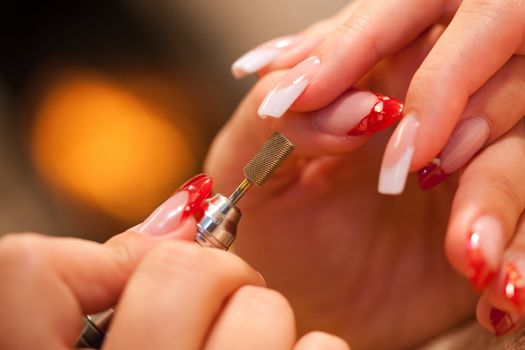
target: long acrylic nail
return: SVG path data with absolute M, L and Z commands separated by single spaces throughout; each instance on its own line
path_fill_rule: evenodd
M 467 247 L 467 269 L 466 273 L 474 287 L 478 290 L 484 289 L 498 271 L 502 261 L 504 245 L 503 236 L 503 229 L 499 220 L 494 217 L 488 215 L 483 216 L 476 220 L 472 226 L 471 232 L 468 238 Z
M 504 289 L 503 291 L 505 298 L 511 302 L 516 308 L 518 312 L 522 312 L 525 300 L 525 280 L 523 276 L 522 270 L 519 268 L 517 263 L 508 263 L 505 268 L 505 275 L 503 285 Z
M 188 217 L 192 214 L 198 221 L 203 215 L 207 205 L 206 200 L 211 195 L 212 191 L 213 183 L 213 179 L 209 176 L 205 174 L 200 174 L 195 176 L 180 187 L 179 191 L 184 191 L 188 192 L 189 196 L 188 203 L 184 211 L 183 215 L 183 219 Z
M 490 322 L 494 330 L 496 336 L 502 336 L 506 334 L 516 327 L 516 321 L 514 317 L 504 311 L 493 307 L 491 308 L 489 318 L 490 318 Z
M 320 131 L 336 135 L 361 136 L 367 136 L 380 131 L 390 126 L 401 118 L 403 108 L 403 104 L 399 100 L 367 91 L 355 90 L 350 90 L 342 95 L 327 107 L 314 113 L 313 114 L 313 123 Z
M 487 141 L 490 135 L 490 127 L 485 118 L 478 116 L 465 119 L 458 124 L 454 130 L 448 142 L 438 157 L 418 172 L 418 182 L 420 187 L 425 190 L 432 188 L 439 184 L 466 164 L 483 146 Z
M 315 76 L 320 66 L 320 60 L 318 57 L 312 56 L 303 61 L 290 70 L 278 84 L 276 87 L 267 94 L 258 110 L 259 116 L 263 118 L 269 116 L 277 118 L 281 117 L 290 107 L 304 91 Z
M 136 231 L 148 236 L 158 236 L 172 232 L 179 226 L 182 221 L 185 210 L 188 204 L 189 194 L 187 191 L 179 191 L 162 204 L 141 224 L 136 229 Z
M 234 62 L 231 68 L 232 73 L 235 78 L 239 79 L 245 76 L 256 72 L 265 67 L 271 63 L 295 43 L 295 36 L 283 36 L 262 44 L 244 54 Z
M 201 174 L 196 176 L 187 182 L 171 197 L 162 204 L 141 224 L 136 227 L 136 231 L 146 235 L 157 236 L 172 232 L 179 227 L 182 222 L 191 215 L 201 216 L 205 209 L 205 201 L 210 195 L 213 182 L 210 176 Z
M 414 143 L 419 126 L 419 121 L 414 113 L 409 113 L 401 121 L 388 143 L 383 159 L 380 173 L 378 189 L 380 193 L 395 195 L 402 193 L 404 189 L 412 158 L 415 150 Z

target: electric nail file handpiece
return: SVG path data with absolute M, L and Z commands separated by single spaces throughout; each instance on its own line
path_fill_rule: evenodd
M 282 134 L 275 132 L 263 145 L 256 154 L 244 167 L 244 180 L 229 197 L 217 194 L 208 200 L 208 207 L 202 219 L 198 222 L 195 240 L 200 246 L 211 247 L 224 250 L 228 250 L 235 240 L 237 228 L 241 213 L 236 204 L 254 183 L 261 187 L 273 173 L 292 152 L 294 148 L 293 144 Z M 84 327 L 77 341 L 76 347 L 99 349 L 102 345 L 105 335 L 110 323 L 114 310 L 110 309 L 99 313 L 84 316 Z

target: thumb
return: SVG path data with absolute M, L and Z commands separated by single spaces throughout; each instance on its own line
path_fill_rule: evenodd
M 130 276 L 145 255 L 155 246 L 166 240 L 181 239 L 191 239 L 196 231 L 195 221 L 191 215 L 201 207 L 211 190 L 211 178 L 201 175 L 184 186 L 149 216 L 142 224 L 114 237 L 105 244 L 101 244 L 74 238 L 55 238 L 32 234 L 8 235 L 0 240 L 0 280 L 4 281 L 0 293 L 0 307 L 3 311 L 0 315 L 0 348 L 39 348 L 44 344 L 53 344 L 60 348 L 65 344 L 73 344 L 81 327 L 81 315 L 100 311 L 115 305 Z M 23 336 L 31 333 L 31 337 Z

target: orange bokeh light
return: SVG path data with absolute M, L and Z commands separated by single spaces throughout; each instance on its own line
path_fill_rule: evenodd
M 183 182 L 185 176 L 194 169 L 196 160 L 183 131 L 174 121 L 182 118 L 173 118 L 166 109 L 142 99 L 122 85 L 95 73 L 78 71 L 64 75 L 47 86 L 43 97 L 37 107 L 32 142 L 32 152 L 37 168 L 45 180 L 62 193 L 70 194 L 83 201 L 96 206 L 110 215 L 127 223 L 133 223 L 142 218 L 172 190 L 174 185 Z

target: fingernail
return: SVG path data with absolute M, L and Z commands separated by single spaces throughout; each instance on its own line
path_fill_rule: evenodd
M 295 42 L 295 37 L 291 36 L 283 36 L 262 44 L 244 54 L 234 62 L 231 68 L 232 73 L 235 78 L 239 79 L 245 76 L 256 72 L 268 65 L 281 55 L 284 51 L 292 46 Z
M 493 307 L 490 311 L 490 321 L 493 328 L 496 336 L 502 336 L 506 334 L 510 331 L 516 326 L 516 322 L 513 317 L 509 314 L 499 309 Z
M 337 135 L 358 136 L 370 135 L 386 128 L 396 122 L 401 118 L 403 107 L 402 101 L 385 96 L 367 91 L 355 90 L 349 90 L 327 107 L 313 114 L 313 123 L 319 130 L 328 133 Z
M 503 239 L 503 230 L 499 220 L 491 216 L 483 216 L 476 220 L 472 226 L 472 230 L 467 243 L 467 275 L 476 289 L 481 290 L 486 287 L 491 280 L 496 274 L 500 267 L 503 255 L 504 244 Z
M 418 181 L 421 189 L 426 190 L 434 187 L 443 181 L 462 167 L 480 150 L 487 141 L 490 135 L 490 127 L 484 117 L 477 116 L 463 120 L 457 125 L 445 147 L 436 160 L 419 171 L 418 176 Z
M 259 116 L 263 118 L 269 116 L 277 118 L 281 117 L 290 107 L 304 91 L 315 76 L 320 66 L 320 60 L 318 57 L 312 56 L 303 61 L 290 70 L 277 85 L 274 89 L 269 92 L 264 99 L 258 111 Z
M 187 191 L 189 194 L 188 204 L 185 209 L 183 215 L 183 220 L 191 215 L 192 215 L 198 220 L 203 216 L 204 212 L 207 208 L 207 204 L 206 199 L 209 198 L 212 192 L 213 183 L 213 179 L 209 176 L 205 174 L 200 174 L 195 176 L 191 179 L 181 186 L 180 191 Z
M 191 215 L 205 211 L 203 205 L 211 193 L 212 179 L 205 175 L 201 174 L 196 176 L 183 185 L 176 193 L 162 204 L 141 224 L 137 226 L 136 231 L 148 236 L 157 236 L 167 234 L 176 230 L 183 221 Z
M 522 276 L 523 276 L 522 272 L 515 263 L 508 263 L 505 269 L 505 274 L 503 286 L 504 286 L 504 290 L 503 290 L 505 298 L 511 302 L 516 308 L 519 313 L 523 310 L 524 299 L 525 297 L 525 281 Z
M 414 113 L 409 113 L 403 118 L 390 139 L 385 151 L 381 167 L 378 189 L 380 193 L 385 194 L 397 195 L 403 192 L 409 171 L 410 165 L 414 152 L 414 142 L 419 126 L 419 121 Z

